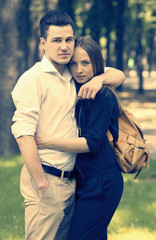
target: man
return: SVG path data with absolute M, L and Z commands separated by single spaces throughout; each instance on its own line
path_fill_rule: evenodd
M 74 115 L 76 102 L 77 100 L 75 86 L 67 66 L 73 54 L 74 48 L 74 25 L 69 15 L 62 11 L 52 10 L 43 17 L 40 22 L 41 37 L 40 42 L 45 52 L 45 54 L 41 62 L 37 63 L 20 77 L 13 91 L 12 95 L 16 108 L 17 108 L 13 118 L 14 123 L 12 127 L 12 131 L 17 141 L 25 164 L 21 172 L 21 177 L 20 182 L 21 192 L 24 198 L 25 212 L 25 239 L 30 240 L 63 240 L 67 239 L 70 223 L 74 208 L 74 202 L 75 182 L 73 169 L 75 162 L 75 155 L 54 150 L 46 149 L 38 151 L 34 137 L 36 131 L 54 137 L 73 137 L 77 136 L 77 129 Z M 115 86 L 119 86 L 124 79 L 124 74 L 118 70 L 110 69 L 103 76 L 103 81 L 99 80 L 99 86 L 95 86 L 94 79 L 80 90 L 79 97 L 94 98 L 96 93 L 101 88 L 103 83 L 114 83 Z

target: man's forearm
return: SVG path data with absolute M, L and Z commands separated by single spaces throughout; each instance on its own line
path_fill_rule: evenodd
M 104 84 L 113 86 L 115 88 L 121 85 L 125 80 L 125 76 L 123 72 L 117 69 L 113 68 L 109 68 L 105 73 L 98 76 L 96 76 L 96 80 L 98 81 L 102 81 L 103 86 Z
M 39 155 L 36 143 L 33 136 L 23 136 L 16 139 L 20 149 L 24 162 L 29 172 L 33 178 L 42 196 L 42 189 L 44 195 L 44 190 L 46 190 L 47 189 L 48 181 L 41 164 Z
M 113 68 L 109 68 L 106 72 L 98 76 L 93 77 L 90 81 L 82 85 L 78 93 L 78 98 L 89 99 L 94 99 L 96 95 L 100 90 L 104 84 L 112 86 L 115 88 L 121 85 L 125 80 L 125 76 L 123 72 L 117 69 Z

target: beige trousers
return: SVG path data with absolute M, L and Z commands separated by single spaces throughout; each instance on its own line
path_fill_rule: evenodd
M 33 179 L 29 173 L 25 165 L 24 165 L 21 172 L 20 185 L 21 192 L 24 198 L 25 214 L 25 240 L 66 240 L 67 238 L 71 220 L 74 211 L 75 203 L 75 179 L 69 180 L 65 179 L 61 179 L 58 177 L 48 174 L 47 175 L 49 182 L 49 187 L 45 195 L 42 200 L 39 199 L 37 187 Z

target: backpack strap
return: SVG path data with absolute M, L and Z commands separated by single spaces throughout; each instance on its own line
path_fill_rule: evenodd
M 148 146 L 146 144 L 147 155 L 147 159 L 146 163 L 147 161 L 146 165 L 146 169 L 149 170 L 150 158 L 150 151 Z
M 137 173 L 134 178 L 134 180 L 137 178 L 140 173 L 142 169 L 142 166 L 139 171 Z

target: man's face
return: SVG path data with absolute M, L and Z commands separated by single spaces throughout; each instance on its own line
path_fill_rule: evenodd
M 73 54 L 74 50 L 74 41 L 73 30 L 71 26 L 72 25 L 60 26 L 51 25 L 48 30 L 47 33 L 47 39 L 41 38 L 40 41 L 43 48 L 47 57 L 52 63 L 56 68 L 58 71 L 66 64 L 68 64 Z

